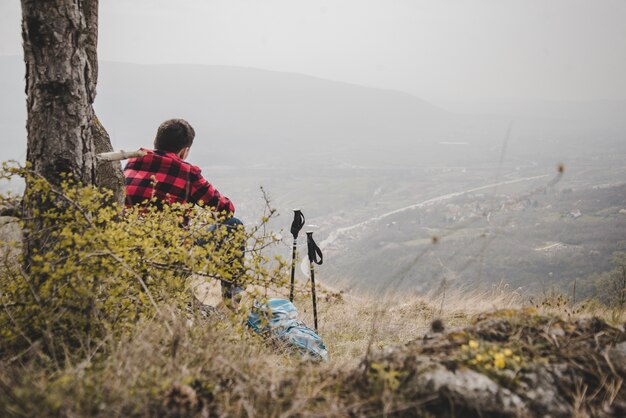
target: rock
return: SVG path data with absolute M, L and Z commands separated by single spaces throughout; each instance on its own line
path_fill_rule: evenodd
M 435 417 L 508 417 L 527 416 L 550 417 L 593 416 L 626 416 L 626 391 L 619 386 L 626 377 L 626 334 L 623 326 L 616 327 L 599 318 L 593 317 L 567 321 L 557 317 L 539 314 L 533 309 L 528 310 L 504 310 L 480 315 L 474 323 L 462 329 L 445 330 L 441 333 L 429 333 L 425 338 L 413 340 L 402 347 L 390 347 L 371 359 L 379 370 L 405 377 L 397 389 L 399 399 L 410 399 Z M 507 361 L 504 366 L 493 366 L 496 353 L 517 360 Z M 478 356 L 490 359 L 488 368 L 477 363 Z M 381 377 L 374 374 L 374 382 Z M 376 384 L 364 387 L 377 388 Z
M 526 416 L 530 414 L 521 398 L 507 389 L 500 386 L 488 377 L 470 369 L 458 369 L 453 371 L 440 366 L 433 370 L 424 373 L 416 378 L 417 385 L 431 392 L 438 393 L 443 405 L 450 403 L 455 405 L 458 410 L 459 416 L 463 416 L 462 409 L 469 415 L 503 417 L 513 417 Z
M 538 416 L 561 417 L 571 417 L 574 413 L 570 402 L 562 397 L 559 391 L 559 387 L 560 379 L 554 376 L 562 376 L 567 369 L 567 365 L 561 365 L 557 366 L 550 366 L 548 371 L 548 366 L 536 366 L 531 370 L 524 374 L 522 385 L 524 389 L 523 395 L 534 415 Z

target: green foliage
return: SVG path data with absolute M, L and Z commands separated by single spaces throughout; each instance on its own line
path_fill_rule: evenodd
M 270 234 L 265 234 L 260 226 L 227 235 L 224 226 L 209 233 L 208 228 L 222 219 L 211 211 L 188 205 L 156 205 L 154 199 L 138 207 L 124 208 L 112 203 L 111 192 L 77 184 L 71 177 L 63 176 L 58 188 L 27 169 L 5 164 L 0 175 L 4 180 L 17 176 L 24 177 L 28 185 L 24 200 L 27 210 L 21 222 L 26 238 L 24 254 L 18 263 L 7 263 L 0 275 L 0 354 L 15 353 L 41 344 L 43 353 L 56 363 L 64 361 L 70 355 L 95 352 L 105 338 L 119 338 L 130 333 L 139 321 L 159 316 L 164 306 L 180 310 L 193 300 L 192 281 L 196 286 L 199 278 L 206 280 L 217 279 L 245 284 L 281 285 L 284 263 L 278 263 L 278 269 L 272 271 L 267 267 L 268 261 L 261 250 L 277 240 Z M 242 264 L 242 246 L 248 244 L 248 270 Z M 275 212 L 269 208 L 268 218 Z

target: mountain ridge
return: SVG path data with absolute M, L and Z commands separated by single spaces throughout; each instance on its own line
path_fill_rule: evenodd
M 540 136 L 559 137 L 565 132 L 578 131 L 587 123 L 599 125 L 594 131 L 615 131 L 621 124 L 611 122 L 626 104 L 621 102 L 613 102 L 597 107 L 597 114 L 609 114 L 608 119 L 596 116 L 583 119 L 580 114 L 596 107 L 597 103 L 561 104 L 547 114 L 539 128 L 534 126 L 536 114 L 526 117 L 509 116 L 504 108 L 500 115 L 488 116 L 447 110 L 406 92 L 330 80 L 310 75 L 236 66 L 189 64 L 139 64 L 101 61 L 100 66 L 96 112 L 111 136 L 114 147 L 126 149 L 150 145 L 158 124 L 171 117 L 186 117 L 196 128 L 199 140 L 193 150 L 198 165 L 215 165 L 216 156 L 226 165 L 242 167 L 259 164 L 271 167 L 287 164 L 296 164 L 331 166 L 408 166 L 432 161 L 456 164 L 460 160 L 485 158 L 485 152 L 499 146 L 510 119 L 514 121 L 514 130 L 524 143 L 543 146 Z M 0 60 L 0 86 L 5 93 L 0 100 L 0 125 L 6 136 L 5 153 L 9 158 L 23 158 L 25 154 L 25 125 L 26 115 L 22 58 L 15 56 L 2 56 Z M 464 141 L 472 144 L 471 149 L 459 150 L 441 145 L 452 141 Z M 556 110 L 567 116 L 549 119 Z

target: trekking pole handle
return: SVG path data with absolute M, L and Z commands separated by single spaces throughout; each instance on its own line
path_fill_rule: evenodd
M 313 232 L 309 231 L 310 232 L 306 232 L 307 236 L 307 241 L 308 257 L 310 262 L 315 264 L 322 265 L 323 263 L 323 254 L 320 248 L 315 242 L 313 238 Z
M 290 231 L 294 238 L 294 240 L 297 239 L 299 233 L 306 221 L 304 216 L 301 210 L 299 209 L 294 209 L 294 218 L 291 227 Z
M 315 275 L 314 264 L 322 265 L 323 261 L 323 255 L 320 248 L 318 247 L 313 238 L 313 232 L 311 231 L 306 232 L 307 236 L 307 244 L 311 278 L 313 311 L 315 331 L 317 334 L 318 330 L 317 309 L 317 305 L 315 283 Z
M 295 279 L 295 271 L 297 252 L 297 238 L 300 231 L 305 223 L 305 218 L 302 212 L 298 209 L 294 209 L 294 218 L 291 227 L 291 233 L 293 236 L 292 259 L 291 272 L 290 293 L 289 298 L 290 302 L 293 302 L 294 295 Z

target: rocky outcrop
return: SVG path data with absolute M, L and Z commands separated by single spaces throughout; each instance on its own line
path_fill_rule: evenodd
M 531 309 L 522 311 L 501 311 L 478 317 L 472 326 L 427 336 L 401 347 L 391 348 L 369 358 L 364 365 L 366 373 L 352 376 L 361 382 L 359 386 L 366 396 L 379 402 L 392 402 L 393 406 L 378 404 L 375 408 L 408 412 L 401 405 L 414 405 L 411 413 L 422 413 L 440 416 L 487 417 L 517 417 L 626 416 L 626 390 L 622 384 L 626 376 L 626 333 L 623 325 L 611 325 L 597 318 L 588 318 L 568 321 L 552 316 L 541 315 Z

